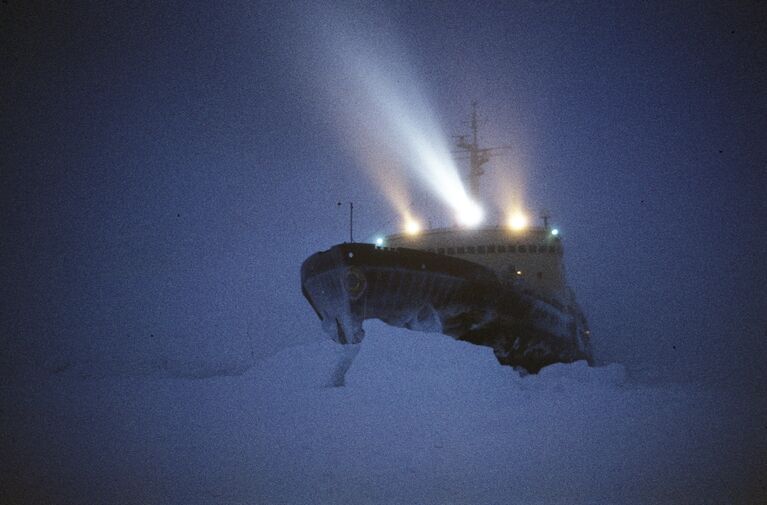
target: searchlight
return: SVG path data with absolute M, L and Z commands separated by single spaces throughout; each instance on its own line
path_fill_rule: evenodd
M 456 214 L 456 219 L 459 225 L 471 228 L 478 226 L 484 220 L 484 211 L 479 205 L 472 201 L 467 200 L 464 205 L 459 207 Z
M 521 213 L 515 213 L 509 218 L 508 223 L 509 227 L 514 231 L 521 231 L 527 228 L 528 224 L 528 217 Z
M 405 222 L 405 233 L 409 235 L 418 235 L 421 231 L 421 227 L 420 223 L 415 220 L 411 219 Z

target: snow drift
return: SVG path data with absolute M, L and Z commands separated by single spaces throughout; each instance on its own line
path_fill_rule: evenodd
M 124 376 L 89 379 L 61 374 L 32 376 L 17 392 L 16 408 L 4 419 L 14 437 L 5 439 L 0 502 L 241 503 L 740 503 L 764 501 L 765 493 L 759 469 L 765 467 L 764 413 L 744 395 L 686 385 L 646 386 L 634 382 L 619 365 L 590 368 L 581 363 L 549 366 L 537 375 L 525 376 L 497 364 L 491 350 L 437 335 L 417 333 L 373 323 L 341 387 L 331 387 L 341 346 L 325 341 L 281 351 L 240 375 L 200 379 Z

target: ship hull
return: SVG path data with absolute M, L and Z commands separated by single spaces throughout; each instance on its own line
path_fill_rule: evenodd
M 419 331 L 439 332 L 454 338 L 493 348 L 498 361 L 502 364 L 524 368 L 533 373 L 548 364 L 592 359 L 586 322 L 578 307 L 537 296 L 518 283 L 501 281 L 494 272 L 478 264 L 449 256 L 406 248 L 388 249 L 366 244 L 344 243 L 310 256 L 303 264 L 301 270 L 302 291 L 322 322 L 323 329 L 334 340 L 341 344 L 357 344 L 364 338 L 363 322 L 367 319 L 379 319 L 390 325 Z

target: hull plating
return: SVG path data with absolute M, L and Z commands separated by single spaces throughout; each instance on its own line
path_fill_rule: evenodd
M 321 320 L 324 331 L 341 344 L 360 343 L 364 337 L 363 320 L 379 319 L 390 325 L 421 331 L 440 332 L 457 339 L 491 347 L 502 364 L 524 367 L 532 373 L 551 363 L 591 359 L 586 322 L 578 307 L 544 299 L 525 289 L 523 285 L 501 281 L 490 269 L 458 258 L 410 249 L 386 249 L 367 244 L 339 244 L 326 251 L 314 254 L 305 261 L 301 270 L 302 292 Z

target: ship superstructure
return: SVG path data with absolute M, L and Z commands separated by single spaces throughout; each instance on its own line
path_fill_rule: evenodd
M 523 283 L 530 289 L 534 290 L 542 295 L 561 298 L 567 296 L 568 292 L 565 281 L 563 259 L 563 245 L 558 233 L 546 228 L 530 228 L 514 232 L 501 226 L 477 229 L 462 229 L 448 228 L 429 230 L 413 235 L 404 233 L 387 236 L 382 243 L 389 247 L 402 247 L 421 250 L 442 255 L 454 256 L 483 266 L 491 270 L 502 280 Z

